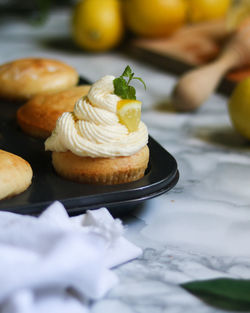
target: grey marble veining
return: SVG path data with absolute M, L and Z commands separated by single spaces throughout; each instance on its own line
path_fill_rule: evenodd
M 223 312 L 210 307 L 195 298 L 179 287 L 179 284 L 190 280 L 223 277 L 250 278 L 250 147 L 244 139 L 233 130 L 227 110 L 227 97 L 214 94 L 196 113 L 175 113 L 168 109 L 168 97 L 176 80 L 176 76 L 158 70 L 148 64 L 137 61 L 117 52 L 111 52 L 94 55 L 75 50 L 68 41 L 70 20 L 68 12 L 59 12 L 50 16 L 48 22 L 40 28 L 34 28 L 22 22 L 5 21 L 1 26 L 0 33 L 1 46 L 0 51 L 0 63 L 26 56 L 41 56 L 61 59 L 77 68 L 80 74 L 93 81 L 106 74 L 119 75 L 126 65 L 130 64 L 136 74 L 141 76 L 147 82 L 147 91 L 138 85 L 137 95 L 143 102 L 142 118 L 148 127 L 149 133 L 171 153 L 177 160 L 180 173 L 180 179 L 176 187 L 164 195 L 147 201 L 143 207 L 130 213 L 123 221 L 126 226 L 126 237 L 144 249 L 143 257 L 115 269 L 120 278 L 120 283 L 102 300 L 92 305 L 91 312 L 96 313 L 111 312 L 128 313 L 158 313 L 167 312 L 171 313 L 196 312 L 202 313 Z M 64 37 L 66 44 L 60 45 Z

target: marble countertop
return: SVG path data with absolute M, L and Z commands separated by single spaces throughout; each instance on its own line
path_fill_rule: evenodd
M 176 80 L 175 76 L 134 59 L 120 52 L 111 52 L 100 54 L 88 54 L 74 48 L 69 39 L 69 12 L 58 12 L 49 18 L 45 25 L 38 27 L 33 27 L 22 21 L 3 19 L 0 28 L 0 63 L 27 56 L 35 56 L 56 58 L 66 62 L 78 69 L 80 74 L 92 81 L 106 74 L 119 75 L 128 63 L 137 75 L 143 77 L 148 87 L 146 92 L 138 85 L 137 97 L 143 101 L 142 119 L 147 124 L 150 134 L 177 159 L 180 176 L 179 182 L 171 191 L 145 202 L 142 208 L 135 210 L 123 219 L 127 229 L 125 236 L 144 250 L 143 256 L 116 269 L 121 283 L 102 300 L 92 305 L 91 312 L 95 313 L 108 312 L 130 313 L 165 312 L 173 313 L 214 312 L 220 311 L 206 305 L 182 289 L 177 285 L 190 280 L 223 277 L 250 278 L 250 194 L 249 190 L 250 180 L 250 147 L 232 128 L 227 110 L 227 97 L 215 94 L 195 113 L 175 113 L 166 109 L 167 98 Z

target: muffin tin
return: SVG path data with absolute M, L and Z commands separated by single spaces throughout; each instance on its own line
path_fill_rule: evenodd
M 56 174 L 51 163 L 51 152 L 44 152 L 44 140 L 33 138 L 23 133 L 19 128 L 16 122 L 15 115 L 20 104 L 0 100 L 0 148 L 21 156 L 31 164 L 34 174 L 32 184 L 25 192 L 9 199 L 0 200 L 0 210 L 14 212 L 24 214 L 38 214 L 55 200 L 61 201 L 65 206 L 70 215 L 74 215 L 85 212 L 88 209 L 93 209 L 105 206 L 110 210 L 113 215 L 119 215 L 127 212 L 146 200 L 159 195 L 171 189 L 177 183 L 179 175 L 176 160 L 161 146 L 151 137 L 149 137 L 150 161 L 145 176 L 140 180 L 130 183 L 108 186 L 100 185 L 80 184 L 63 179 Z M 81 79 L 80 83 L 89 83 L 87 80 Z

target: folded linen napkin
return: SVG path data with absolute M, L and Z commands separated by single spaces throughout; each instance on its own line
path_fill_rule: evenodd
M 38 217 L 20 215 L 7 212 L 0 212 L 0 311 L 6 313 L 65 312 L 76 313 L 88 312 L 88 300 L 98 299 L 102 297 L 118 282 L 118 277 L 109 269 L 141 255 L 141 250 L 123 237 L 123 227 L 119 219 L 114 219 L 105 208 L 89 211 L 85 214 L 76 217 L 70 218 L 61 202 L 55 202 Z

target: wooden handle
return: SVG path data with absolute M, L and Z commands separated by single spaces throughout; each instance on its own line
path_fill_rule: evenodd
M 172 96 L 173 104 L 176 109 L 183 111 L 188 111 L 196 109 L 207 99 L 216 88 L 219 82 L 226 72 L 231 68 L 238 64 L 238 54 L 233 50 L 228 50 L 228 52 L 223 54 L 221 58 L 214 62 L 210 64 L 189 72 L 182 77 L 179 81 L 175 88 Z
M 219 82 L 226 72 L 231 69 L 239 66 L 243 64 L 249 63 L 250 47 L 250 42 L 249 38 L 250 30 L 250 26 L 247 30 L 243 30 L 235 35 L 226 47 L 218 59 L 210 64 L 191 71 L 184 75 L 179 81 L 175 87 L 173 92 L 172 99 L 174 107 L 178 110 L 185 111 L 190 111 L 198 108 L 210 95 L 216 88 Z

